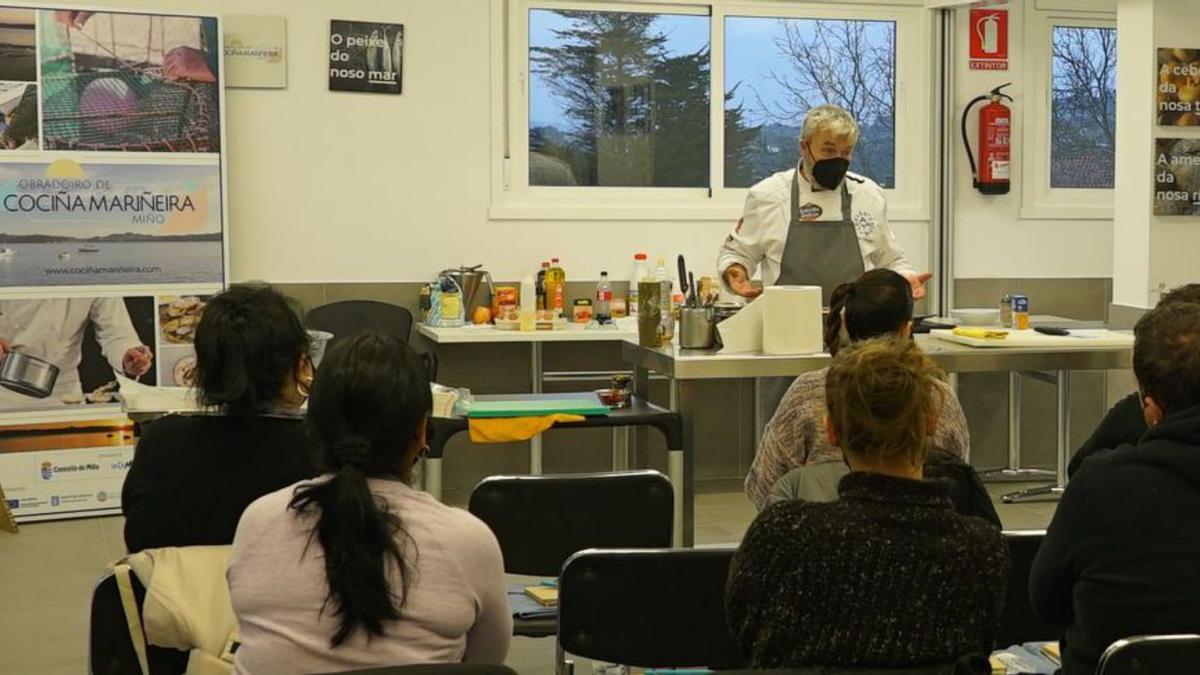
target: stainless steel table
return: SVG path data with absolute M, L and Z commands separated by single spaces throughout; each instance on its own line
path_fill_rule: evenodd
M 675 487 L 683 493 L 676 501 L 683 506 L 676 515 L 676 532 L 682 532 L 682 545 L 691 546 L 694 541 L 694 465 L 696 434 L 697 382 L 704 380 L 739 379 L 798 375 L 828 366 L 832 358 L 828 354 L 773 356 L 758 354 L 722 354 L 707 350 L 683 350 L 676 347 L 657 349 L 642 347 L 631 341 L 622 345 L 624 359 L 634 367 L 634 394 L 645 399 L 648 395 L 650 373 L 657 373 L 670 378 L 674 407 L 681 414 L 683 423 L 682 484 Z M 926 353 L 948 373 L 1009 372 L 1049 372 L 1058 386 L 1058 462 L 1055 485 L 1043 491 L 1052 498 L 1066 486 L 1066 469 L 1071 451 L 1070 432 L 1071 372 L 1085 370 L 1115 370 L 1131 368 L 1132 346 L 1112 347 L 1090 346 L 1083 341 L 1043 347 L 974 348 L 920 335 L 915 338 Z M 638 431 L 638 439 L 642 443 L 643 432 Z

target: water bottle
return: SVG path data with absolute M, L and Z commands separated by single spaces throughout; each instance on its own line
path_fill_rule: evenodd
M 673 286 L 670 274 L 667 270 L 664 258 L 659 257 L 657 261 L 657 268 L 655 272 L 655 279 L 661 284 L 660 306 L 662 317 L 662 323 L 663 331 L 667 334 L 673 334 L 674 330 L 674 321 L 672 311 L 672 292 Z
M 639 297 L 639 293 L 638 284 L 649 276 L 648 263 L 647 261 L 648 257 L 646 253 L 637 253 L 634 257 L 634 263 L 632 275 L 629 281 L 629 289 L 627 302 L 628 312 L 631 316 L 636 316 L 638 311 Z
M 600 325 L 608 324 L 612 322 L 611 310 L 612 290 L 607 271 L 602 271 L 596 288 L 593 311 L 595 321 Z

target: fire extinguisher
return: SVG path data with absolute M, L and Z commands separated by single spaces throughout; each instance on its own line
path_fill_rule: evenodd
M 995 88 L 987 94 L 978 96 L 970 101 L 964 110 L 961 121 L 962 137 L 971 168 L 974 187 L 984 194 L 995 195 L 1008 193 L 1011 179 L 1011 163 L 1010 148 L 1012 119 L 1010 108 L 1003 103 L 1002 98 L 1012 102 L 1013 98 L 1000 91 L 1013 83 L 1006 83 Z M 967 121 L 970 111 L 976 104 L 990 99 L 989 103 L 979 110 L 979 162 L 977 166 L 967 131 Z

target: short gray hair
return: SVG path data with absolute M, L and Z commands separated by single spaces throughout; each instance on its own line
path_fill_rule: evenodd
M 857 123 L 847 110 L 835 105 L 827 104 L 810 108 L 806 115 L 802 126 L 800 138 L 801 141 L 811 141 L 812 137 L 821 131 L 829 131 L 837 137 L 848 137 L 851 143 L 856 143 L 859 135 L 859 128 Z

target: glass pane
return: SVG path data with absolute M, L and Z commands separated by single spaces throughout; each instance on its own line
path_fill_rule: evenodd
M 564 185 L 642 187 L 709 187 L 709 109 L 710 72 L 709 17 L 623 12 L 531 10 L 529 16 L 530 97 L 529 102 L 530 185 Z
M 1052 36 L 1051 171 L 1051 188 L 1114 188 L 1116 111 L 1116 30 L 1111 28 L 1077 27 L 1054 27 Z
M 731 17 L 725 23 L 725 186 L 747 187 L 777 171 L 793 168 L 799 159 L 799 130 L 807 110 L 826 102 L 848 109 L 860 125 L 860 138 L 851 163 L 851 170 L 870 177 L 886 188 L 895 186 L 895 122 L 896 22 L 887 21 L 834 20 Z

